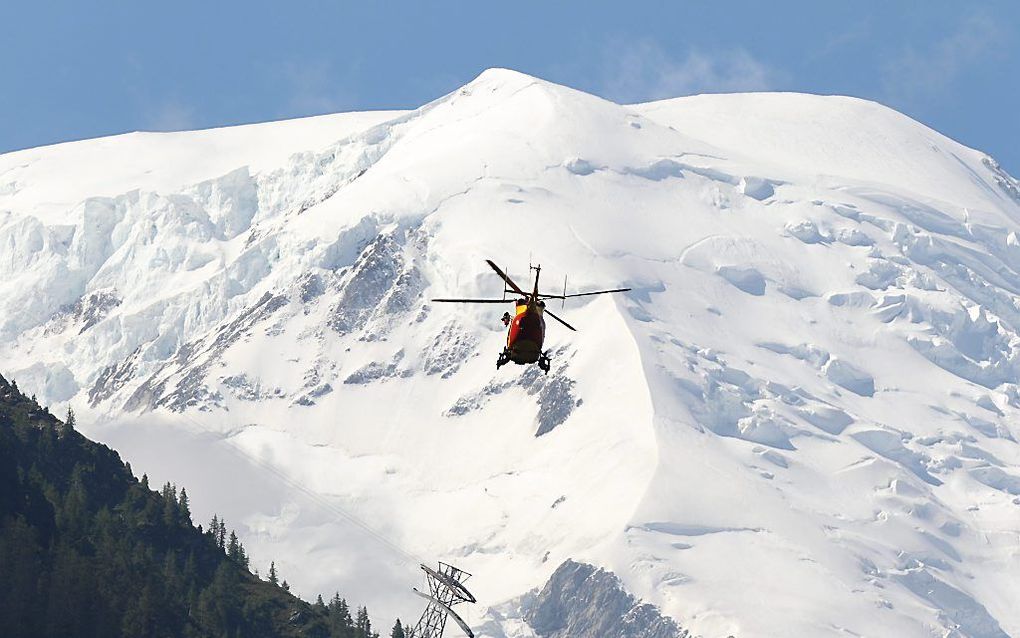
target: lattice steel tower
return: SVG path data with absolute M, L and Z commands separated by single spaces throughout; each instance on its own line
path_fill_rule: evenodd
M 420 566 L 426 577 L 428 593 L 414 589 L 415 593 L 427 600 L 428 604 L 419 621 L 409 633 L 407 638 L 442 638 L 448 616 L 453 619 L 469 638 L 475 638 L 470 628 L 452 609 L 453 605 L 466 602 L 475 603 L 476 599 L 466 588 L 463 583 L 472 575 L 446 563 L 440 562 L 438 571 L 423 564 Z

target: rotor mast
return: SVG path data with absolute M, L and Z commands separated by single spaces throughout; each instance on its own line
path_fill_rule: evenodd
M 529 300 L 529 306 L 533 307 L 538 304 L 540 298 L 539 287 L 539 281 L 541 269 L 541 265 L 540 264 L 536 266 L 529 266 L 535 273 L 533 292 Z

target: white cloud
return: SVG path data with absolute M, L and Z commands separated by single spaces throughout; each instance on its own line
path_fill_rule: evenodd
M 848 51 L 856 47 L 865 46 L 868 40 L 873 37 L 873 30 L 872 19 L 867 16 L 856 22 L 848 24 L 840 30 L 838 27 L 827 33 L 826 40 L 819 49 L 805 51 L 808 60 L 816 60 L 830 56 L 847 55 Z
M 148 115 L 146 121 L 146 128 L 155 131 L 172 131 L 191 130 L 197 127 L 196 113 L 193 107 L 184 104 L 176 100 L 170 100 L 155 107 Z
M 773 89 L 780 78 L 781 74 L 752 56 L 744 48 L 710 53 L 691 48 L 680 60 L 672 57 L 655 40 L 642 40 L 623 47 L 609 47 L 602 92 L 608 97 L 619 102 L 638 102 L 701 93 L 756 91 Z
M 306 61 L 299 63 L 290 63 L 283 66 L 278 71 L 289 94 L 285 107 L 288 115 L 309 115 L 339 112 L 349 108 L 353 102 L 351 91 L 344 88 L 344 74 L 338 73 L 328 61 Z
M 998 24 L 987 15 L 977 14 L 962 22 L 956 30 L 926 49 L 906 48 L 902 54 L 888 62 L 882 70 L 882 80 L 886 94 L 895 102 L 904 102 L 935 97 L 950 89 L 955 82 L 967 69 L 979 64 L 998 54 L 1006 40 L 1006 35 Z

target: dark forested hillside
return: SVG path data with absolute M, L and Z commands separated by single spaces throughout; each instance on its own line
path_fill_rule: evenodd
M 364 609 L 358 609 L 353 620 L 345 600 L 336 595 L 328 605 L 305 603 L 276 583 L 275 569 L 268 583 L 251 574 L 243 547 L 220 520 L 204 531 L 192 523 L 186 492 L 168 484 L 158 492 L 150 489 L 145 478 L 138 480 L 116 452 L 75 432 L 72 413 L 62 422 L 0 376 L 0 628 L 8 638 L 33 637 L 202 636 L 217 637 L 295 636 L 362 638 L 373 635 Z

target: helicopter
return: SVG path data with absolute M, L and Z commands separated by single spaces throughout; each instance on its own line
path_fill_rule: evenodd
M 520 365 L 535 364 L 547 375 L 551 367 L 549 352 L 542 350 L 546 330 L 545 315 L 549 316 L 572 331 L 577 331 L 574 327 L 546 308 L 546 299 L 559 299 L 564 303 L 569 298 L 623 292 L 628 292 L 631 288 L 623 288 L 566 294 L 566 279 L 562 295 L 543 294 L 538 291 L 541 265 L 528 267 L 535 274 L 532 292 L 525 292 L 502 270 L 491 260 L 487 259 L 486 263 L 505 282 L 503 299 L 436 298 L 430 301 L 445 303 L 472 303 L 493 304 L 513 302 L 515 306 L 515 315 L 505 312 L 501 320 L 508 329 L 506 345 L 498 357 L 496 364 L 497 369 L 510 362 Z M 506 299 L 506 293 L 514 293 L 518 296 L 513 299 Z

